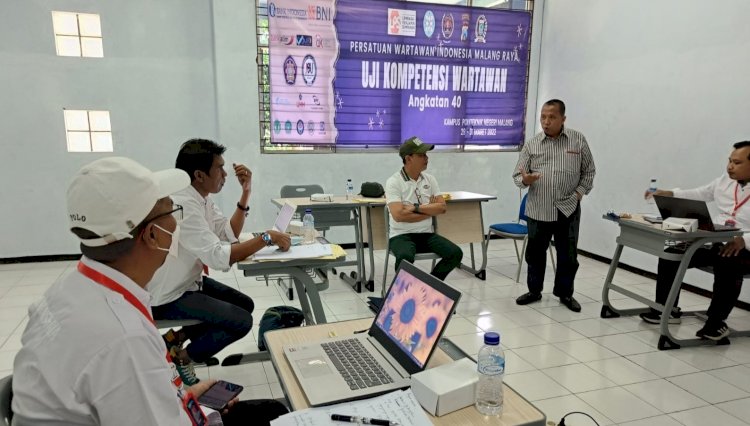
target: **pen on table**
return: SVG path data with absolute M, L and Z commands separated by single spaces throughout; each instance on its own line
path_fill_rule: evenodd
M 387 420 L 368 418 L 367 417 L 353 416 L 335 414 L 331 414 L 331 420 L 344 422 L 366 424 L 374 425 L 391 426 L 398 426 L 398 423 Z

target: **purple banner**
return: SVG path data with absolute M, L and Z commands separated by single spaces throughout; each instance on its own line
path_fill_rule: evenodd
M 417 136 L 429 143 L 445 145 L 518 145 L 523 142 L 531 14 L 527 12 L 395 1 L 337 0 L 333 6 L 331 0 L 305 3 L 288 0 L 269 3 L 269 24 L 271 64 L 271 93 L 272 143 L 324 143 L 342 145 L 397 145 L 410 136 Z

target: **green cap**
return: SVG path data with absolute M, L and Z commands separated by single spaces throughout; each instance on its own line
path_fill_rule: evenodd
M 434 149 L 434 145 L 425 143 L 422 140 L 415 136 L 409 138 L 400 146 L 399 151 L 399 155 L 403 158 L 408 155 L 417 154 L 422 154 Z

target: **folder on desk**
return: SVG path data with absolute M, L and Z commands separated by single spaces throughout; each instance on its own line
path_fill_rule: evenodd
M 333 250 L 330 244 L 325 244 L 316 243 L 312 244 L 308 244 L 295 246 L 291 246 L 288 251 L 282 251 L 274 246 L 266 247 L 255 253 L 254 260 L 258 261 L 262 261 L 266 260 L 270 261 L 317 258 L 321 258 L 333 255 Z

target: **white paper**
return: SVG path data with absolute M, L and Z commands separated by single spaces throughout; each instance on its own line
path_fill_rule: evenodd
M 316 243 L 312 244 L 307 244 L 292 246 L 285 252 L 281 251 L 275 246 L 266 247 L 255 253 L 254 258 L 256 260 L 288 260 L 295 259 L 316 258 L 330 256 L 333 254 L 332 248 L 330 244 L 325 244 Z
M 334 425 L 343 426 L 347 423 L 331 421 L 330 414 L 353 415 L 388 420 L 399 423 L 400 426 L 432 426 L 431 422 L 418 402 L 411 389 L 403 391 L 399 390 L 380 396 L 369 399 L 316 408 L 310 408 L 303 410 L 291 412 L 276 419 L 271 422 L 271 426 L 305 426 Z

